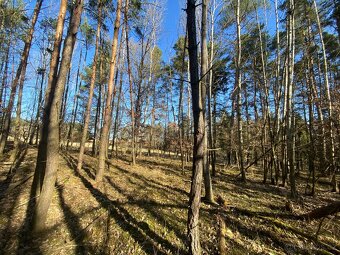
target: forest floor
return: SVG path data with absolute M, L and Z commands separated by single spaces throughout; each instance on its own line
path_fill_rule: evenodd
M 9 174 L 9 166 L 3 158 L 0 168 L 0 254 L 137 254 L 186 254 L 186 229 L 188 194 L 190 187 L 190 167 L 188 163 L 185 175 L 181 174 L 180 161 L 176 159 L 149 157 L 138 157 L 138 166 L 131 166 L 127 158 L 111 159 L 108 164 L 103 187 L 99 189 L 94 185 L 96 159 L 86 155 L 83 171 L 76 173 L 77 153 L 61 153 L 59 169 L 54 194 L 48 215 L 46 232 L 39 242 L 39 247 L 32 248 L 23 241 L 25 237 L 22 233 L 26 226 L 26 218 L 37 150 L 30 147 L 19 165 Z M 262 172 L 255 169 L 248 170 L 248 183 L 242 183 L 236 179 L 237 169 L 219 166 L 217 176 L 213 178 L 214 192 L 226 201 L 224 208 L 213 205 L 202 204 L 200 214 L 201 244 L 205 254 L 218 254 L 219 232 L 219 223 L 222 218 L 227 228 L 222 231 L 225 238 L 227 254 L 340 254 L 340 221 L 338 216 L 331 216 L 322 220 L 308 222 L 294 219 L 294 215 L 308 212 L 318 207 L 340 199 L 339 194 L 329 193 L 329 186 L 318 184 L 316 198 L 301 195 L 299 202 L 293 203 L 293 213 L 284 210 L 289 193 L 288 188 L 262 184 Z M 300 194 L 304 194 L 305 180 L 300 180 L 298 189 Z

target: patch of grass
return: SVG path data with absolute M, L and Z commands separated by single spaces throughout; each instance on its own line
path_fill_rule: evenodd
M 138 157 L 137 166 L 132 166 L 126 158 L 108 160 L 104 181 L 104 185 L 100 189 L 95 187 L 93 179 L 96 171 L 97 160 L 85 154 L 84 168 L 80 173 L 76 172 L 77 153 L 66 153 L 61 155 L 57 183 L 47 221 L 48 234 L 39 243 L 40 253 L 51 254 L 182 254 L 187 253 L 186 236 L 187 204 L 190 185 L 190 165 L 186 169 L 186 175 L 182 174 L 179 160 L 159 157 Z M 239 172 L 235 167 L 227 168 L 217 168 L 218 175 L 213 179 L 214 192 L 226 200 L 226 209 L 206 204 L 201 205 L 200 221 L 201 241 L 204 254 L 216 254 L 218 250 L 218 225 L 216 216 L 222 209 L 222 217 L 226 224 L 226 247 L 228 254 L 334 254 L 339 247 L 339 218 L 334 216 L 324 221 L 317 239 L 315 237 L 320 221 L 305 222 L 294 219 L 295 214 L 300 214 L 340 198 L 338 194 L 326 192 L 327 188 L 319 183 L 316 198 L 302 196 L 300 203 L 294 203 L 294 214 L 283 210 L 289 194 L 288 188 L 262 184 L 262 170 L 254 167 L 249 172 L 247 184 L 235 178 Z M 31 247 L 18 247 L 19 232 L 23 225 L 32 178 L 26 178 L 33 175 L 36 150 L 31 147 L 6 189 L 1 189 L 0 234 L 0 254 L 26 253 Z M 2 165 L 0 169 L 0 183 L 4 178 L 8 166 Z M 301 179 L 299 190 L 302 195 L 304 186 Z

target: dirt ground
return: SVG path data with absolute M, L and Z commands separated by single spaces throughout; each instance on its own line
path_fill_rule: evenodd
M 0 254 L 178 254 L 186 254 L 186 229 L 188 194 L 190 187 L 190 165 L 187 166 L 186 174 L 182 176 L 179 160 L 175 159 L 152 157 L 138 157 L 138 166 L 131 166 L 127 158 L 112 159 L 108 161 L 104 184 L 99 190 L 94 184 L 94 178 L 96 166 L 96 159 L 86 155 L 83 171 L 76 173 L 77 154 L 63 152 L 60 156 L 60 165 L 53 198 L 48 214 L 46 234 L 37 241 L 38 245 L 28 245 L 25 239 L 26 218 L 30 216 L 28 211 L 30 187 L 32 183 L 36 154 L 36 148 L 29 148 L 21 163 L 9 173 L 10 166 L 4 158 L 0 166 Z M 214 193 L 226 201 L 224 208 L 213 205 L 202 204 L 200 217 L 201 242 L 204 254 L 218 254 L 219 233 L 221 218 L 225 223 L 226 227 L 222 232 L 225 238 L 227 254 L 340 254 L 340 224 L 339 217 L 334 215 L 323 219 L 310 222 L 294 219 L 294 215 L 301 214 L 323 205 L 339 200 L 339 194 L 330 193 L 328 185 L 318 184 L 316 197 L 304 196 L 305 176 L 300 177 L 298 189 L 301 195 L 299 202 L 293 203 L 293 213 L 284 210 L 289 192 L 289 188 L 262 184 L 262 172 L 252 168 L 248 173 L 248 183 L 242 183 L 236 179 L 237 169 L 219 166 L 217 176 L 213 178 Z

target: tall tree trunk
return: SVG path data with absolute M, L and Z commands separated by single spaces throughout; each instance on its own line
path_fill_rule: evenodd
M 4 105 L 4 101 L 6 100 L 3 100 L 4 92 L 7 85 L 8 71 L 9 58 L 10 48 L 10 42 L 8 42 L 8 45 L 6 51 L 5 60 L 5 64 L 4 68 L 3 73 L 1 84 L 0 93 L 0 101 L 1 117 L 0 121 L 1 127 L 2 129 L 2 119 L 4 112 L 3 114 Z
M 102 17 L 102 5 L 100 0 L 99 0 L 97 4 L 98 6 L 98 19 L 96 35 L 95 44 L 95 51 L 93 59 L 92 71 L 90 84 L 88 100 L 86 108 L 84 124 L 84 126 L 81 139 L 80 148 L 78 158 L 77 171 L 80 171 L 82 168 L 83 158 L 85 146 L 87 139 L 88 128 L 90 119 L 93 94 L 96 80 L 96 74 L 97 62 L 99 51 L 99 45 Z
M 60 4 L 60 8 L 57 22 L 55 38 L 54 39 L 53 51 L 51 55 L 49 76 L 44 98 L 43 115 L 42 120 L 48 120 L 50 113 L 52 99 L 52 95 L 54 94 L 56 82 L 58 74 L 59 60 L 64 24 L 68 0 L 62 0 Z M 47 152 L 46 150 L 47 146 L 47 135 L 49 131 L 47 123 L 42 122 L 41 138 L 39 141 L 38 152 L 35 170 L 33 182 L 31 192 L 31 200 L 32 204 L 36 204 L 36 198 L 39 196 L 45 171 Z
M 206 91 L 209 95 L 209 87 L 207 86 L 208 62 L 208 58 L 207 35 L 207 0 L 202 0 L 202 9 L 201 32 L 201 76 L 200 87 L 202 102 L 203 111 L 203 115 L 204 121 L 206 118 Z M 203 172 L 204 178 L 205 196 L 205 200 L 209 202 L 214 202 L 214 199 L 212 185 L 208 156 L 208 133 L 206 128 L 204 126 L 204 133 L 205 131 L 204 140 L 204 165 Z
M 179 143 L 181 158 L 181 166 L 182 174 L 184 174 L 184 150 L 183 146 L 184 132 L 184 125 L 183 120 L 184 116 L 184 112 L 183 108 L 184 108 L 183 102 L 184 82 L 185 62 L 186 51 L 187 45 L 187 31 L 186 31 L 183 48 L 182 63 L 180 75 L 180 88 L 178 113 L 178 117 L 179 137 Z
M 114 109 L 116 105 L 117 109 L 118 108 L 115 102 L 120 100 L 116 97 L 117 91 L 119 74 L 118 70 L 120 69 L 121 63 L 124 63 L 124 54 L 122 58 L 121 59 L 121 55 L 123 52 L 122 46 L 123 44 L 123 36 L 120 37 L 119 46 L 117 60 L 117 69 L 115 73 L 114 83 L 113 88 L 114 86 L 114 90 L 111 104 Z M 114 113 L 112 108 L 111 115 L 111 120 L 109 133 L 108 138 L 108 143 L 106 155 L 106 158 L 109 158 L 108 151 L 109 151 L 110 141 L 110 133 L 115 131 L 111 128 L 112 122 L 113 117 Z M 112 157 L 113 149 L 114 151 L 113 145 L 111 148 L 110 158 Z M 114 134 L 112 134 L 113 138 L 112 141 L 114 138 Z M 123 30 L 121 34 L 125 33 L 124 32 Z
M 202 181 L 202 177 L 204 165 L 204 150 L 205 122 L 203 112 L 203 103 L 199 77 L 197 45 L 196 20 L 196 0 L 187 0 L 187 23 L 190 69 L 190 78 L 192 97 L 192 104 L 194 123 L 194 134 L 193 157 L 193 165 L 191 181 L 191 186 L 189 198 L 189 204 L 187 228 L 189 240 L 189 253 L 195 255 L 201 255 L 201 250 L 199 232 L 199 212 L 201 197 Z
M 323 38 L 323 33 L 318 11 L 316 0 L 313 0 L 314 7 L 316 16 L 316 19 L 318 27 L 318 31 L 322 48 L 323 61 L 324 75 L 324 83 L 327 101 L 328 113 L 329 120 L 330 126 L 329 134 L 330 136 L 330 163 L 332 178 L 332 190 L 334 193 L 337 189 L 336 173 L 335 164 L 335 151 L 334 142 L 335 142 L 333 130 L 334 126 L 333 116 L 333 112 L 331 96 L 328 73 L 328 68 L 326 52 L 325 46 Z
M 279 137 L 280 130 L 281 106 L 282 88 L 282 84 L 280 80 L 281 74 L 280 69 L 281 71 L 281 60 L 280 56 L 281 52 L 280 41 L 279 17 L 278 8 L 278 0 L 275 0 L 275 13 L 276 35 L 276 59 L 275 82 L 275 95 L 274 99 L 275 103 L 275 111 L 274 134 L 274 153 L 273 158 L 275 166 L 275 184 L 278 184 L 280 167 L 279 166 L 279 162 L 278 158 L 279 158 L 277 146 L 277 140 Z
M 39 126 L 41 110 L 43 101 L 43 87 L 45 78 L 45 74 L 46 70 L 44 66 L 40 73 L 41 75 L 41 81 L 40 86 L 38 99 L 38 103 L 36 117 L 35 121 L 34 130 L 32 133 L 32 141 L 35 133 L 36 135 L 36 139 L 35 144 L 38 145 L 40 130 Z
M 333 17 L 334 17 L 336 21 L 336 26 L 338 35 L 338 39 L 340 42 L 340 1 L 338 0 L 333 0 L 334 6 Z
M 314 196 L 315 192 L 315 166 L 314 159 L 315 161 L 314 136 L 314 122 L 313 103 L 312 80 L 310 71 L 309 60 L 307 56 L 307 60 L 306 77 L 306 82 L 309 84 L 308 89 L 309 87 L 308 94 L 308 99 L 309 125 L 308 125 L 309 143 L 308 163 L 309 169 L 309 176 L 312 175 L 312 188 L 310 192 L 310 195 Z M 307 53 L 309 49 L 307 47 Z
M 258 16 L 258 11 L 256 7 L 256 16 L 259 35 L 260 44 L 262 72 L 263 80 L 263 89 L 264 93 L 263 102 L 263 115 L 264 123 L 262 128 L 263 136 L 263 149 L 262 153 L 265 155 L 267 148 L 267 126 L 268 126 L 272 158 L 274 158 L 275 153 L 274 146 L 274 142 L 275 144 L 273 129 L 271 123 L 269 99 L 269 90 L 267 72 L 267 62 L 266 64 L 267 48 L 266 43 L 262 36 L 262 31 L 260 23 Z M 264 163 L 264 169 L 265 173 L 264 178 L 264 184 L 266 181 L 267 177 L 268 165 L 267 156 L 264 156 L 263 155 Z M 272 168 L 270 169 L 271 176 L 271 180 L 273 183 L 272 176 Z
M 20 77 L 18 95 L 17 99 L 16 114 L 15 121 L 14 140 L 14 147 L 11 153 L 10 161 L 14 162 L 16 159 L 18 155 L 21 137 L 21 116 L 22 100 L 24 84 L 25 80 L 26 72 L 27 65 L 25 65 L 22 70 L 21 76 Z
M 43 173 L 38 174 L 41 176 L 39 186 L 40 193 L 38 195 L 36 204 L 33 212 L 33 216 L 31 224 L 31 228 L 34 233 L 39 233 L 44 229 L 48 211 L 52 198 L 59 162 L 59 119 L 61 108 L 61 102 L 70 65 L 73 51 L 80 22 L 83 6 L 83 0 L 78 0 L 72 5 L 71 18 L 66 38 L 64 44 L 58 77 L 55 84 L 52 85 L 49 95 L 50 100 L 48 102 L 49 114 L 44 115 L 43 124 L 43 132 L 49 131 L 42 138 L 46 137 L 46 147 L 42 147 L 39 143 L 39 150 L 45 150 L 45 156 L 46 155 L 44 168 L 42 168 Z M 65 10 L 63 4 L 67 4 L 67 1 L 62 1 L 60 11 Z M 41 164 L 40 158 L 37 158 L 37 164 Z M 57 28 L 56 41 L 59 35 Z M 55 72 L 52 68 L 49 72 Z
M 72 63 L 71 62 L 68 74 L 67 79 L 63 93 L 61 104 L 61 107 L 59 119 L 59 129 L 60 131 L 63 130 L 65 120 L 67 105 L 69 90 L 70 86 L 71 74 Z M 59 134 L 60 146 L 64 146 L 62 134 L 62 132 L 59 132 Z
M 92 156 L 97 156 L 98 152 L 98 145 L 100 138 L 100 132 L 99 132 L 101 125 L 101 115 L 102 117 L 101 111 L 102 107 L 101 106 L 103 95 L 103 88 L 104 86 L 103 75 L 104 69 L 103 71 L 104 60 L 103 49 L 100 53 L 99 75 L 99 87 L 98 91 L 95 120 L 94 127 L 94 137 L 92 145 Z M 101 44 L 103 44 L 103 41 L 101 41 Z
M 297 197 L 297 193 L 295 181 L 295 161 L 294 156 L 295 152 L 294 147 L 294 121 L 293 98 L 294 94 L 293 93 L 294 75 L 295 49 L 294 20 L 294 0 L 289 0 L 288 15 L 287 19 L 288 25 L 287 31 L 288 35 L 288 52 L 287 50 L 288 58 L 287 64 L 288 78 L 288 86 L 286 98 L 287 102 L 286 104 L 287 108 L 286 117 L 286 124 L 287 146 L 287 155 L 289 171 L 289 176 L 291 193 L 291 197 L 295 199 Z
M 76 119 L 78 107 L 79 94 L 81 85 L 81 80 L 79 84 L 80 72 L 80 68 L 82 60 L 82 54 L 83 50 L 81 49 L 80 53 L 78 66 L 76 80 L 76 85 L 75 92 L 71 114 L 71 123 L 70 123 L 67 136 L 66 149 L 68 149 L 71 142 L 71 146 L 72 148 L 74 126 Z
M 123 80 L 123 74 L 124 76 L 123 68 L 121 68 L 119 81 L 119 85 L 117 99 L 115 116 L 114 125 L 113 135 L 112 142 L 112 148 L 111 157 L 113 157 L 113 153 L 115 146 L 117 149 L 117 141 L 116 141 L 118 130 L 119 124 L 119 120 L 120 116 L 119 113 L 121 108 L 120 108 L 122 92 Z M 123 54 L 122 65 L 124 64 L 124 58 L 125 54 Z M 118 151 L 116 148 L 116 152 Z
M 325 174 L 326 166 L 326 162 L 325 164 L 327 158 L 326 153 L 327 148 L 326 143 L 326 139 L 324 119 L 324 115 L 320 104 L 321 100 L 318 95 L 318 90 L 317 88 L 314 67 L 314 60 L 310 53 L 315 46 L 313 42 L 312 35 L 311 21 L 307 11 L 307 5 L 306 8 L 305 14 L 307 21 L 308 25 L 307 30 L 307 49 L 306 53 L 308 70 L 312 96 L 313 101 L 317 110 L 318 120 L 320 124 L 319 133 L 321 137 L 321 144 L 319 151 L 320 151 L 319 156 L 319 168 L 322 174 Z
M 24 50 L 23 50 L 18 68 L 17 69 L 15 77 L 11 85 L 11 89 L 9 101 L 6 110 L 0 141 L 0 155 L 2 155 L 4 151 L 9 133 L 11 124 L 11 117 L 16 93 L 20 77 L 23 83 L 25 75 L 29 54 L 30 50 L 36 22 L 42 5 L 43 0 L 38 0 L 34 10 L 30 28 L 25 40 Z
M 131 124 L 131 131 L 132 135 L 131 142 L 132 165 L 136 165 L 136 160 L 135 139 L 135 119 L 134 104 L 133 87 L 131 70 L 130 55 L 129 37 L 128 20 L 128 16 L 129 0 L 126 0 L 125 6 L 124 17 L 125 28 L 126 46 L 127 61 L 128 69 L 129 89 L 130 96 Z
M 212 149 L 210 153 L 210 161 L 212 168 L 212 176 L 216 176 L 216 154 L 214 141 L 213 126 L 212 105 L 211 101 L 212 99 L 213 76 L 213 71 L 214 49 L 214 34 L 215 18 L 216 4 L 216 0 L 213 0 L 212 6 L 211 17 L 210 26 L 211 24 L 210 46 L 210 50 L 209 71 L 209 81 L 207 90 L 208 98 L 207 96 L 208 102 L 208 129 L 209 143 L 209 147 Z
M 243 140 L 242 117 L 242 92 L 241 69 L 241 57 L 242 51 L 241 32 L 240 9 L 240 0 L 237 0 L 236 13 L 237 36 L 236 65 L 236 73 L 235 82 L 236 82 L 235 86 L 237 89 L 237 98 L 236 109 L 237 113 L 238 141 L 238 158 L 239 158 L 238 162 L 241 174 L 241 178 L 245 183 L 246 179 L 246 176 L 244 167 L 243 146 Z
M 99 147 L 98 164 L 98 170 L 96 174 L 96 181 L 99 185 L 101 183 L 104 175 L 106 153 L 108 145 L 108 140 L 109 130 L 111 122 L 112 116 L 112 108 L 111 104 L 113 96 L 115 90 L 114 85 L 115 70 L 117 59 L 116 61 L 117 52 L 118 40 L 120 25 L 122 0 L 118 0 L 117 3 L 115 24 L 114 25 L 114 31 L 112 47 L 110 66 L 107 94 L 106 102 L 104 112 L 104 120 L 101 135 L 101 139 Z

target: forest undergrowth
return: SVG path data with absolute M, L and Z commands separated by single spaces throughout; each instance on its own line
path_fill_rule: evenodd
M 131 166 L 128 155 L 108 160 L 103 185 L 96 187 L 94 180 L 97 159 L 86 154 L 82 172 L 76 172 L 77 153 L 62 152 L 60 156 L 60 165 L 51 206 L 47 221 L 46 232 L 36 243 L 28 243 L 23 234 L 30 212 L 27 211 L 37 152 L 35 148 L 29 148 L 17 165 L 10 170 L 10 165 L 3 158 L 0 169 L 0 254 L 145 254 L 186 254 L 186 230 L 188 195 L 190 188 L 190 173 L 191 165 L 187 163 L 185 176 L 181 173 L 180 160 L 155 156 L 151 157 L 141 156 L 137 158 L 137 166 Z M 214 192 L 221 204 L 217 205 L 202 204 L 200 214 L 201 243 L 204 254 L 218 254 L 221 243 L 225 244 L 226 254 L 340 254 L 340 221 L 337 215 L 310 222 L 296 219 L 296 215 L 300 215 L 321 206 L 339 200 L 339 194 L 329 192 L 330 188 L 324 181 L 319 180 L 316 197 L 304 196 L 305 181 L 299 181 L 298 189 L 300 196 L 298 202 L 293 202 L 291 211 L 286 210 L 289 193 L 289 188 L 262 184 L 262 169 L 252 168 L 247 172 L 248 181 L 244 183 L 237 179 L 238 168 L 218 165 L 217 176 L 213 178 Z M 307 178 L 302 172 L 298 178 Z

